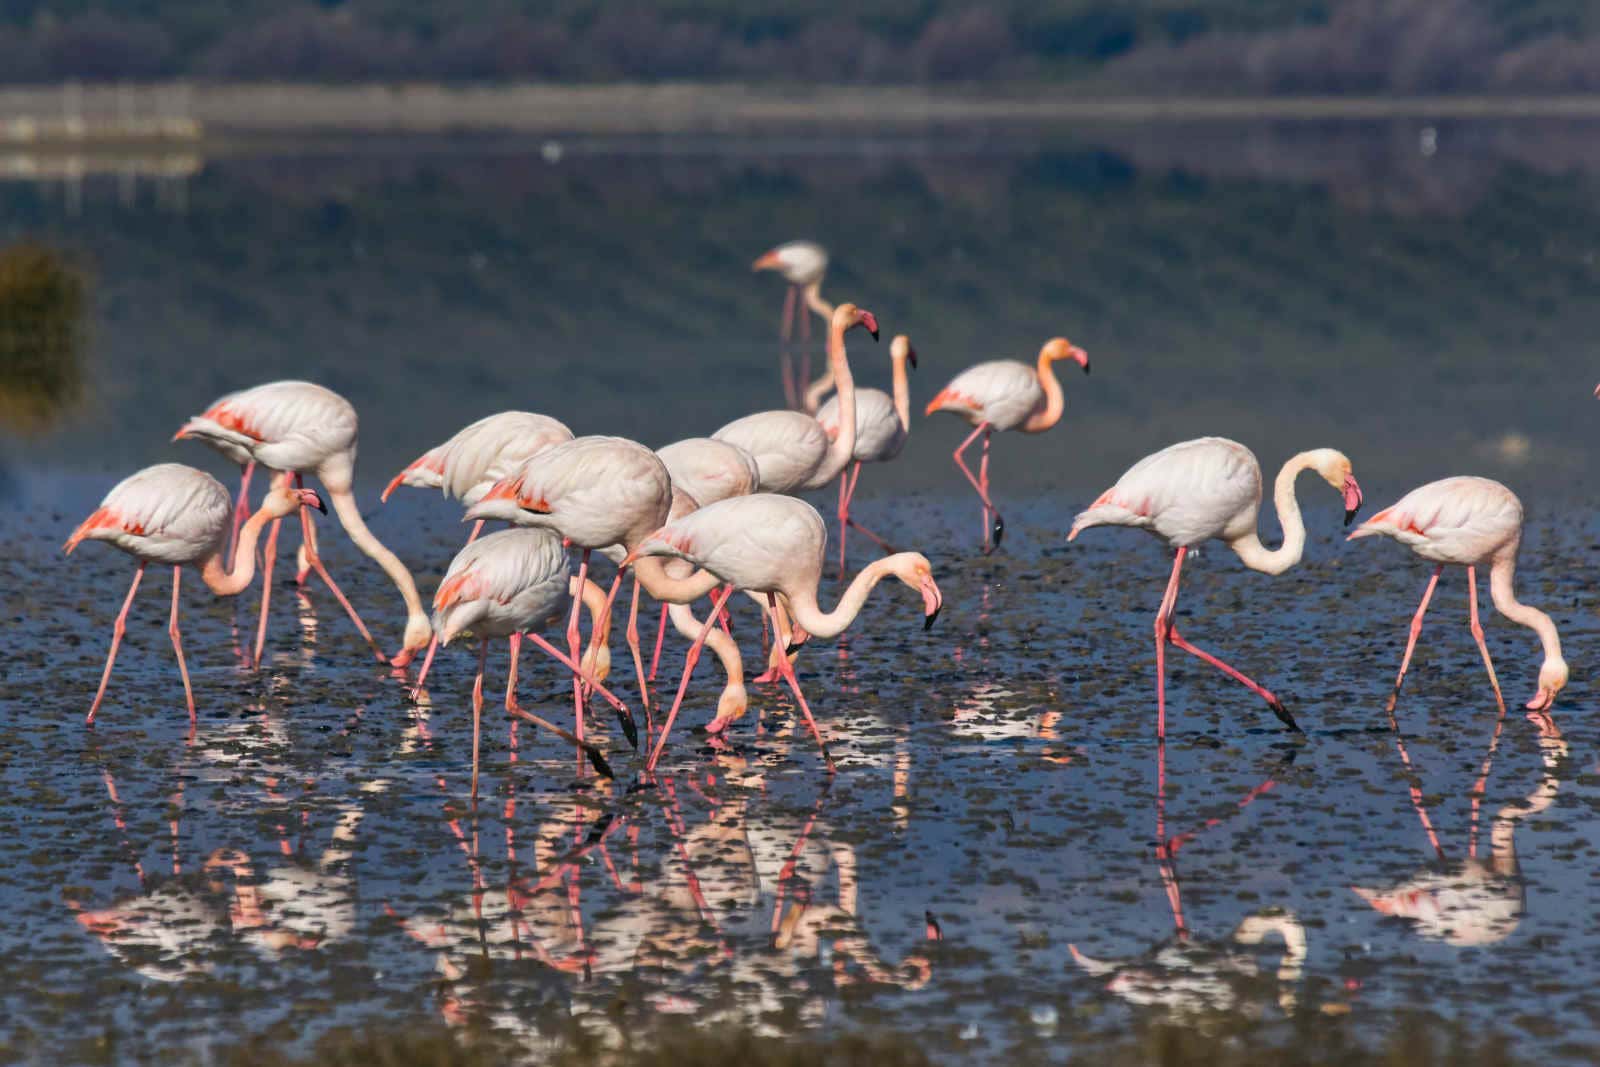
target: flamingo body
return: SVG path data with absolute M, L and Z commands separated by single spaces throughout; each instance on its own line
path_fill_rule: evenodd
M 713 439 L 742 448 L 753 457 L 759 474 L 758 491 L 764 493 L 784 493 L 818 487 L 838 472 L 829 471 L 827 478 L 816 478 L 819 468 L 824 466 L 832 439 L 817 419 L 800 411 L 772 410 L 746 416 L 726 425 L 713 434 Z
M 1174 548 L 1192 546 L 1216 537 L 1229 542 L 1255 532 L 1262 489 L 1261 467 L 1250 449 L 1234 441 L 1214 436 L 1174 444 L 1140 460 L 1088 508 L 1074 519 L 1072 537 L 1085 528 L 1103 525 L 1118 525 L 1147 530 Z
M 662 447 L 656 453 L 666 468 L 675 488 L 685 490 L 699 505 L 756 492 L 760 481 L 760 469 L 754 456 L 737 444 L 711 438 L 690 438 Z
M 1523 511 L 1520 501 L 1506 486 L 1487 478 L 1465 476 L 1442 479 L 1413 490 L 1394 505 L 1373 515 L 1356 530 L 1355 535 L 1384 534 L 1412 549 L 1419 556 L 1434 562 L 1467 566 L 1488 563 L 1498 554 L 1508 549 L 1514 552 L 1520 541 Z
M 639 548 L 638 555 L 667 555 L 690 561 L 740 589 L 756 593 L 786 593 L 809 585 L 813 590 L 821 576 L 826 538 L 825 522 L 815 508 L 798 498 L 770 493 L 760 493 L 709 505 L 682 516 L 650 535 Z
M 385 490 L 383 500 L 400 485 L 441 489 L 444 495 L 470 505 L 476 503 L 489 488 L 535 455 L 574 438 L 568 426 L 546 415 L 520 411 L 506 411 L 480 419 L 421 456 L 397 475 Z
M 974 365 L 957 375 L 927 405 L 925 413 L 929 415 L 942 411 L 956 414 L 975 426 L 987 421 L 997 430 L 1009 430 L 1018 428 L 1045 405 L 1046 398 L 1034 366 L 1015 360 L 997 360 Z
M 672 484 L 667 469 L 654 452 L 635 442 L 618 437 L 586 436 L 558 445 L 526 461 L 520 468 L 488 490 L 468 512 L 467 518 L 499 519 L 523 526 L 542 526 L 558 532 L 582 549 L 600 549 L 615 544 L 633 545 L 644 534 L 664 524 L 671 508 Z
M 570 580 L 567 557 L 558 535 L 547 529 L 514 528 L 485 535 L 462 549 L 452 561 L 434 599 L 434 624 L 446 646 L 465 629 L 481 636 L 500 637 L 537 628 L 570 606 Z
M 766 253 L 755 262 L 754 267 L 758 270 L 768 269 L 775 270 L 792 285 L 803 286 L 820 283 L 826 272 L 829 262 L 829 256 L 825 249 L 817 243 L 805 240 L 796 240 L 777 246 Z
M 199 437 L 234 459 L 241 453 L 272 470 L 315 473 L 332 489 L 348 485 L 353 472 L 358 420 L 354 407 L 341 395 L 314 383 L 290 380 L 271 383 L 225 395 L 179 430 L 179 436 Z
M 902 451 L 908 435 L 901 423 L 892 397 L 882 390 L 867 388 L 856 390 L 856 440 L 852 458 L 860 462 L 883 462 L 895 458 Z M 830 397 L 817 412 L 815 419 L 830 440 L 838 436 L 840 418 L 837 400 Z
M 143 561 L 176 566 L 198 564 L 219 552 L 229 529 L 232 503 L 228 492 L 212 475 L 182 464 L 163 463 L 140 470 L 113 487 L 96 510 L 76 528 L 65 546 L 69 553 L 84 539 L 105 541 Z

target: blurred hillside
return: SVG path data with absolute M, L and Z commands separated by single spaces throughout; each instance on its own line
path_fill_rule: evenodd
M 838 83 L 989 83 L 1086 78 L 1109 91 L 1312 92 L 1585 91 L 1600 87 L 1600 0 L 1026 0 L 863 0 L 850 6 L 815 0 L 781 0 L 755 5 L 729 0 L 656 0 L 649 2 L 490 0 L 349 0 L 297 5 L 264 0 L 220 4 L 203 0 L 0 0 L 0 83 L 167 78 L 336 82 L 386 80 L 607 82 L 674 79 Z

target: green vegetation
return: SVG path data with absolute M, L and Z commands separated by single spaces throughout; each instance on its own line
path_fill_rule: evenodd
M 26 243 L 0 250 L 0 423 L 12 430 L 33 431 L 44 427 L 78 400 L 83 390 L 82 356 L 85 315 L 85 285 L 82 276 L 60 254 L 40 246 Z

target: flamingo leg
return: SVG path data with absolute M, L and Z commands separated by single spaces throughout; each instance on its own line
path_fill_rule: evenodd
M 1179 634 L 1174 624 L 1169 623 L 1169 638 L 1172 644 L 1204 661 L 1245 686 L 1264 700 L 1278 719 L 1295 732 L 1302 732 L 1293 718 L 1276 695 L 1235 668 L 1216 657 L 1196 647 Z
M 86 725 L 92 725 L 107 688 L 113 665 L 126 629 L 126 620 L 146 566 L 145 562 L 141 561 L 138 566 L 121 610 L 114 623 L 112 641 L 98 690 L 85 720 Z
M 857 462 L 851 478 L 845 504 L 846 515 L 845 523 L 877 544 L 885 553 L 893 554 L 895 550 L 891 544 L 885 539 L 855 520 L 848 517 L 848 508 L 853 499 L 861 471 L 861 463 Z M 841 539 L 843 535 L 841 530 Z
M 1183 561 L 1187 553 L 1187 545 L 1177 549 L 1172 573 L 1162 599 L 1154 624 L 1157 667 L 1158 729 L 1158 739 L 1165 740 L 1165 648 L 1170 627 L 1170 618 L 1175 605 Z
M 983 528 L 987 540 L 989 525 L 989 510 L 987 506 L 987 500 L 989 481 L 988 472 L 990 456 L 991 433 L 987 431 L 983 434 L 979 472 L 979 480 L 986 502 L 983 517 Z
M 798 287 L 792 284 L 787 289 L 782 319 L 780 323 L 780 340 L 785 343 L 789 342 L 792 336 L 792 322 L 798 298 Z
M 605 605 L 595 626 L 596 631 L 609 636 L 613 606 L 625 573 L 619 569 L 610 587 Z M 630 650 L 633 654 L 641 693 L 641 699 L 646 705 L 648 715 L 648 690 L 637 645 L 637 631 L 635 626 Z M 619 724 L 630 744 L 637 748 L 637 727 L 631 713 L 624 706 L 618 713 Z M 588 686 L 585 681 L 582 688 L 586 694 Z
M 297 550 L 297 561 L 296 584 L 303 587 L 313 570 L 313 561 L 318 555 L 318 540 L 314 522 L 309 513 L 303 511 L 303 535 L 302 542 Z M 296 474 L 295 479 L 297 488 L 303 486 L 303 478 Z
M 663 603 L 660 607 L 658 630 L 654 646 L 651 663 L 647 677 L 649 681 L 654 681 L 659 666 L 664 640 L 668 617 L 668 606 Z
M 581 681 L 592 691 L 598 694 L 621 713 L 626 711 L 626 705 L 595 678 L 582 670 L 581 665 L 571 659 L 537 633 L 527 632 L 522 635 L 530 642 L 555 659 L 568 669 L 577 673 Z M 563 730 L 562 736 L 568 736 Z
M 231 570 L 233 566 L 234 554 L 240 529 L 248 514 L 248 491 L 256 463 L 251 459 L 243 468 L 238 496 L 236 502 L 226 556 L 226 565 Z
M 807 724 L 818 744 L 830 773 L 837 770 L 802 692 L 788 655 L 780 654 L 778 662 L 778 669 L 789 685 L 798 703 Z M 768 599 L 770 610 L 776 613 L 778 609 L 776 594 L 768 592 Z
M 589 744 L 579 741 L 574 734 L 522 709 L 515 700 L 515 694 L 523 633 L 514 633 L 509 636 L 510 665 L 505 704 L 506 711 L 513 717 L 513 725 L 517 719 L 523 719 L 578 745 L 588 757 L 597 772 L 603 777 L 614 778 L 611 768 L 599 751 Z M 576 664 L 567 663 L 557 649 L 536 634 L 526 634 L 530 641 L 577 672 Z M 594 688 L 609 700 L 618 703 L 614 697 L 594 682 Z
M 801 393 L 803 382 L 798 387 L 794 380 L 793 356 L 788 347 L 792 334 L 792 322 L 797 300 L 797 287 L 790 285 L 787 290 L 782 318 L 780 322 L 780 370 L 785 396 L 786 406 L 791 409 L 799 409 L 801 405 Z
M 662 730 L 646 765 L 646 773 L 652 772 L 663 751 L 677 714 L 681 706 L 689 680 L 700 656 L 701 650 L 718 614 L 732 592 L 731 586 L 726 586 L 718 593 L 716 601 L 687 653 L 684 671 L 672 706 L 664 721 Z
M 847 469 L 840 472 L 837 512 L 839 539 L 839 578 L 843 578 L 846 566 L 846 549 L 848 526 L 848 492 L 851 472 Z M 856 462 L 856 470 L 859 471 L 860 462 Z
M 1410 625 L 1409 636 L 1404 655 L 1392 691 L 1385 710 L 1392 712 L 1396 705 L 1402 684 L 1422 628 L 1423 618 L 1443 569 L 1443 564 L 1437 566 L 1425 590 L 1416 613 Z
M 1425 834 L 1439 859 L 1444 860 L 1444 853 L 1426 807 L 1423 792 L 1419 784 L 1420 780 L 1406 748 L 1392 706 L 1388 711 L 1391 728 L 1394 733 L 1397 749 L 1407 772 L 1411 800 Z
M 316 549 L 316 537 L 309 509 L 299 508 L 303 534 L 302 547 L 306 566 L 320 577 L 347 613 L 363 638 L 368 643 L 380 663 L 387 663 L 388 659 L 374 640 L 361 618 L 327 570 Z M 294 481 L 297 488 L 303 488 L 303 476 L 295 473 Z
M 477 670 L 472 693 L 473 723 L 472 770 L 470 795 L 475 806 L 478 792 L 481 714 L 483 705 L 483 688 L 488 638 L 484 637 L 480 641 L 480 647 Z
M 436 631 L 431 639 L 415 685 L 411 695 L 413 700 L 418 699 L 424 688 L 426 678 L 439 645 L 439 637 Z M 464 547 L 474 542 L 482 530 L 485 520 L 480 519 L 476 521 Z
M 181 566 L 174 566 L 173 573 L 172 598 L 168 629 L 177 659 L 184 688 L 190 724 L 192 728 L 196 721 L 196 708 L 183 650 L 179 622 Z
M 1481 625 L 1479 617 L 1475 568 L 1470 565 L 1467 569 L 1469 590 L 1470 628 L 1480 650 L 1497 702 L 1504 709 L 1503 697 Z
M 979 424 L 953 453 L 955 463 L 983 501 L 984 553 L 988 554 L 998 547 L 1004 535 L 1004 522 L 998 508 L 994 506 L 987 489 L 987 458 L 983 462 L 983 477 L 981 481 L 966 465 L 962 454 L 981 434 L 984 438 L 984 452 L 987 457 L 989 437 L 992 425 L 986 421 Z M 989 546 L 991 530 L 990 516 L 993 512 L 993 547 Z
M 653 729 L 653 720 L 646 672 L 643 665 L 638 626 L 638 619 L 641 589 L 637 576 L 635 576 L 629 617 L 626 630 L 626 639 L 634 662 L 641 695 L 641 702 L 647 719 L 647 733 Z
M 282 520 L 274 519 L 267 537 L 262 568 L 262 595 L 256 639 L 254 648 L 253 663 L 258 670 L 261 666 L 268 618 L 273 569 L 275 565 L 277 542 Z
M 572 596 L 572 605 L 566 633 L 570 658 L 574 664 L 580 663 L 580 645 L 579 616 L 581 608 L 582 596 Z M 575 675 L 573 682 L 575 713 L 575 736 L 581 742 L 585 734 L 583 707 L 583 686 L 581 678 Z M 591 549 L 586 548 L 582 551 L 577 588 L 581 592 L 585 587 Z

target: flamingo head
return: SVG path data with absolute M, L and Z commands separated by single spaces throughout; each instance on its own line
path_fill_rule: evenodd
M 840 336 L 858 326 L 864 327 L 876 342 L 879 337 L 879 326 L 876 318 L 871 312 L 850 303 L 844 303 L 836 306 L 832 319 L 832 327 Z
M 423 612 L 409 615 L 404 633 L 400 652 L 389 660 L 392 666 L 403 667 L 413 659 L 416 652 L 424 649 L 431 643 L 433 632 L 428 616 Z
M 1079 364 L 1086 375 L 1090 370 L 1090 361 L 1086 351 L 1072 343 L 1064 337 L 1055 337 L 1045 343 L 1040 352 L 1040 360 L 1046 362 L 1053 362 L 1065 359 L 1069 359 Z
M 924 631 L 931 629 L 942 609 L 942 594 L 933 578 L 929 561 L 919 553 L 907 552 L 887 557 L 879 563 L 885 571 L 894 576 L 907 586 L 918 592 L 923 598 L 925 613 Z
M 583 653 L 580 664 L 586 674 L 603 683 L 609 675 L 611 660 L 609 646 L 604 633 L 597 633 Z
M 1363 502 L 1363 495 L 1360 487 L 1354 476 L 1351 462 L 1344 454 L 1334 449 L 1324 448 L 1310 451 L 1306 454 L 1311 468 L 1331 486 L 1342 493 L 1346 513 L 1344 523 L 1347 528 L 1353 521 Z
M 1551 707 L 1557 694 L 1567 684 L 1569 676 L 1568 666 L 1564 660 L 1558 655 L 1546 659 L 1540 669 L 1538 693 L 1525 705 L 1527 709 L 1533 711 L 1546 711 Z
M 906 362 L 914 370 L 917 366 L 917 355 L 906 334 L 895 335 L 891 342 L 890 355 L 893 360 Z
M 774 248 L 764 253 L 752 263 L 752 271 L 775 270 L 781 270 L 785 266 L 780 248 Z
M 720 732 L 733 722 L 745 714 L 748 707 L 748 695 L 743 683 L 729 683 L 719 697 L 716 716 L 707 728 L 708 732 L 715 734 Z
M 277 484 L 271 489 L 263 500 L 261 508 L 272 518 L 279 519 L 294 514 L 302 507 L 311 507 L 326 515 L 326 506 L 318 494 L 312 490 L 294 487 L 287 484 Z

